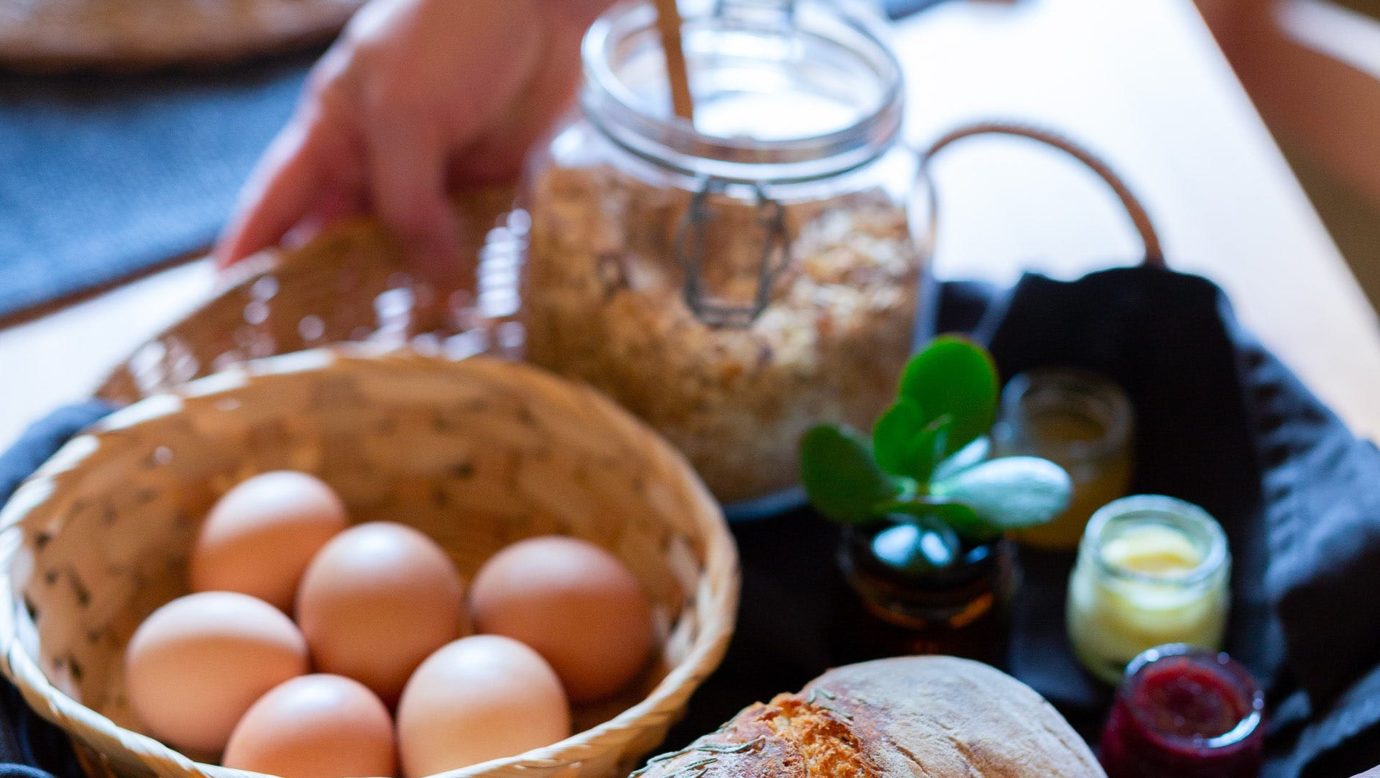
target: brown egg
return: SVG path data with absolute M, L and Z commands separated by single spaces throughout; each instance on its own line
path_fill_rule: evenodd
M 513 640 L 497 636 L 473 636 L 450 643 L 429 657 L 419 668 L 408 683 L 397 709 L 398 744 L 404 776 L 417 778 L 523 752 L 557 742 L 570 735 L 570 711 L 558 678 L 548 664 L 533 650 Z
M 511 637 L 537 650 L 554 668 L 572 702 L 591 702 L 614 694 L 631 681 L 647 663 L 652 649 L 653 637 L 650 605 L 633 574 L 614 555 L 591 543 L 569 537 L 547 536 L 520 541 L 502 550 L 483 565 L 471 584 L 470 607 L 476 631 Z
M 235 591 L 255 596 L 289 613 L 298 583 L 310 560 L 330 538 L 347 528 L 345 505 L 330 487 L 313 476 L 293 471 L 277 471 L 254 476 L 226 492 L 209 512 L 193 548 L 188 569 L 192 591 Z
M 463 618 L 463 592 L 458 570 L 442 548 L 421 532 L 398 523 L 374 522 L 356 526 L 331 539 L 312 560 L 299 587 L 296 614 L 318 670 L 347 676 L 363 683 L 388 703 L 395 702 L 413 670 L 432 652 L 461 635 Z
M 308 671 L 307 645 L 295 625 L 279 610 L 261 600 L 231 592 L 204 592 L 181 597 L 156 610 L 136 630 L 125 651 L 125 679 L 129 699 L 151 734 L 180 749 L 204 755 L 220 752 L 237 722 L 249 707 L 268 690 Z
M 392 719 L 383 703 L 368 688 L 353 680 L 338 675 L 314 674 L 294 678 L 270 690 L 249 709 L 231 734 L 222 762 L 226 767 L 292 778 L 343 778 L 392 775 L 397 761 Z

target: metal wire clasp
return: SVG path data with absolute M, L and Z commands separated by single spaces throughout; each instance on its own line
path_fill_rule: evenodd
M 734 304 L 706 292 L 704 269 L 708 223 L 714 216 L 710 197 L 724 193 L 728 181 L 706 176 L 693 195 L 675 238 L 674 253 L 684 275 L 683 294 L 686 304 L 700 321 L 714 328 L 748 328 L 769 305 L 771 292 L 777 278 L 790 263 L 791 259 L 784 207 L 776 200 L 770 197 L 761 183 L 752 183 L 758 212 L 757 221 L 762 230 L 763 242 L 757 269 L 757 285 L 750 304 Z

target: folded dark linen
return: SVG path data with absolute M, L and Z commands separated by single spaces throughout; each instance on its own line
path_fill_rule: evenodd
M 941 293 L 940 330 L 970 332 L 990 345 L 1004 378 L 1036 366 L 1077 366 L 1105 373 L 1128 390 L 1138 414 L 1135 491 L 1169 494 L 1200 504 L 1224 524 L 1233 556 L 1232 607 L 1227 648 L 1259 678 L 1270 699 L 1267 776 L 1346 776 L 1380 763 L 1380 536 L 1380 451 L 1356 437 L 1237 322 L 1221 290 L 1201 278 L 1148 268 L 1098 272 L 1070 283 L 1029 275 L 1008 291 L 970 283 L 944 283 Z M 671 732 L 666 747 L 682 746 L 750 703 L 793 688 L 857 653 L 843 625 L 859 607 L 836 569 L 837 529 L 804 509 L 734 526 L 743 564 L 742 606 L 734 639 L 724 663 L 693 698 L 687 718 Z M 1095 742 L 1111 695 L 1074 661 L 1064 630 L 1064 598 L 1072 554 L 1025 553 L 1006 669 L 1052 701 L 1086 737 Z M 11 688 L 0 694 L 0 759 L 74 776 L 75 765 L 57 733 L 26 710 Z M 0 500 L 65 438 L 106 410 L 97 404 L 67 409 L 37 425 L 0 462 Z
M 1236 320 L 1222 291 L 1202 278 L 1153 269 L 1118 269 L 1066 283 L 1031 274 L 1005 293 L 983 285 L 947 283 L 943 287 L 939 329 L 970 332 L 990 346 L 1004 379 L 1036 366 L 1071 366 L 1103 372 L 1126 388 L 1138 413 L 1134 491 L 1168 494 L 1200 504 L 1223 524 L 1233 556 L 1232 607 L 1226 649 L 1246 665 L 1266 689 L 1271 708 L 1266 776 L 1347 776 L 1380 763 L 1380 596 L 1380 454 L 1372 443 L 1358 439 Z M 695 698 L 689 719 L 672 733 L 668 745 L 679 746 L 725 719 L 745 702 L 797 687 L 826 667 L 853 656 L 840 627 L 859 606 L 836 570 L 837 530 L 804 510 L 765 521 L 734 526 L 743 561 L 743 596 L 737 634 L 723 666 Z M 1112 692 L 1081 669 L 1071 652 L 1064 626 L 1064 602 L 1074 554 L 1022 552 L 1023 584 L 1015 604 L 1006 670 L 1044 694 L 1090 741 L 1097 742 Z

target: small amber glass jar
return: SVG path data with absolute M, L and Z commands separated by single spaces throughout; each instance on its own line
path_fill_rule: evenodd
M 1129 398 L 1118 385 L 1094 373 L 1064 368 L 1047 368 L 1016 375 L 1003 390 L 1000 421 L 993 433 L 998 452 L 1004 455 L 1030 455 L 1046 458 L 1062 466 L 1071 476 L 1074 488 L 1069 507 L 1051 522 L 1017 533 L 1016 538 L 1022 544 L 1053 550 L 1075 549 L 1093 512 L 1127 492 L 1133 470 L 1132 449 L 1134 414 Z
M 1074 651 L 1090 672 L 1109 683 L 1118 683 L 1128 662 L 1146 649 L 1169 643 L 1181 643 L 1215 651 L 1221 648 L 1229 606 L 1228 585 L 1231 558 L 1221 526 L 1199 506 L 1163 495 L 1138 495 L 1117 500 L 1098 511 L 1087 527 L 1068 589 L 1067 624 Z
M 844 660 L 852 660 L 910 654 L 945 654 L 972 658 L 992 664 L 1004 663 L 1010 624 L 1010 604 L 1018 582 L 1018 572 L 1010 543 L 1004 539 L 988 543 L 962 546 L 959 558 L 947 569 L 909 572 L 885 561 L 877 547 L 888 542 L 887 533 L 906 532 L 905 523 L 885 521 L 847 528 L 838 554 L 842 572 L 862 606 L 849 626 Z

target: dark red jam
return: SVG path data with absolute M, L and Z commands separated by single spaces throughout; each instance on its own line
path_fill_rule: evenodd
M 1153 648 L 1139 656 L 1129 666 L 1103 735 L 1101 760 L 1110 778 L 1243 778 L 1258 775 L 1263 759 L 1263 695 L 1247 671 L 1225 654 L 1176 645 Z

